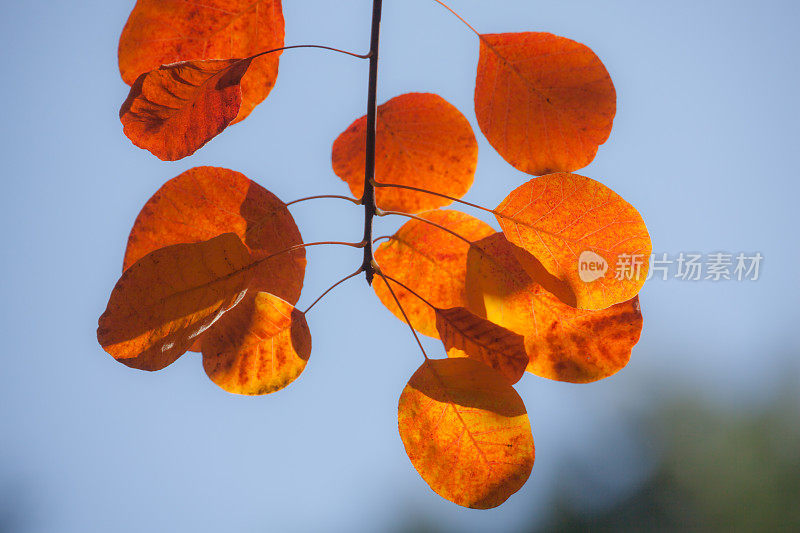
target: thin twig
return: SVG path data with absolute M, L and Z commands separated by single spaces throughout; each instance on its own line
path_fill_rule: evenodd
M 378 216 L 386 216 L 390 215 L 406 217 L 412 219 L 420 221 L 437 228 L 450 234 L 470 245 L 473 245 L 472 241 L 445 227 L 437 223 L 431 221 L 419 216 L 407 213 L 391 211 L 381 211 Z
M 461 16 L 455 11 L 443 2 L 439 0 L 433 0 L 439 4 L 450 12 L 454 15 L 471 30 L 480 37 L 480 33 Z
M 261 52 L 250 57 L 250 59 L 254 59 L 263 55 L 267 55 L 268 54 L 286 50 L 304 48 L 312 48 L 332 51 L 362 59 L 369 59 L 371 54 L 359 54 L 335 48 L 321 45 L 293 45 L 273 49 Z
M 321 199 L 339 199 L 346 200 L 360 206 L 361 202 L 359 200 L 349 197 L 341 195 L 316 195 L 295 200 L 286 204 L 287 207 L 296 204 L 312 200 Z
M 286 249 L 269 255 L 252 262 L 243 269 L 244 270 L 252 269 L 268 260 L 281 255 L 295 251 L 315 246 L 328 245 L 332 245 L 345 246 L 357 248 L 362 248 L 366 245 L 362 242 L 356 243 L 333 241 L 323 241 L 319 242 L 307 243 L 296 245 Z
M 428 194 L 448 199 L 458 203 L 472 207 L 492 214 L 498 217 L 532 229 L 539 233 L 561 239 L 570 242 L 576 242 L 559 235 L 518 219 L 513 215 L 508 215 L 495 209 L 491 209 L 446 195 L 439 193 L 415 187 L 397 184 L 383 184 L 375 183 L 375 187 L 386 187 L 406 189 Z M 394 214 L 422 220 L 437 227 L 441 227 L 426 220 L 403 213 L 393 212 L 383 212 L 383 214 Z M 446 228 L 441 228 L 448 232 Z M 460 238 L 460 236 L 450 232 Z
M 429 358 L 410 320 L 391 286 L 386 278 L 379 268 L 375 270 L 375 271 L 382 279 L 387 287 L 395 302 L 400 310 L 414 337 L 425 359 L 428 360 Z
M 359 268 L 357 271 L 342 279 L 333 285 L 314 301 L 314 302 L 302 313 L 306 315 L 326 296 L 337 287 L 352 278 L 358 275 L 363 272 L 363 268 Z
M 383 276 L 390 281 L 398 285 L 416 297 L 432 309 L 437 310 L 435 306 L 426 299 L 420 295 L 415 291 L 403 283 L 392 277 L 388 275 L 384 274 Z
M 494 214 L 499 214 L 494 210 L 472 203 L 460 199 L 444 194 L 416 187 L 398 184 L 391 184 L 374 182 L 374 186 L 377 188 L 396 188 L 409 190 L 444 198 L 454 202 L 488 212 Z

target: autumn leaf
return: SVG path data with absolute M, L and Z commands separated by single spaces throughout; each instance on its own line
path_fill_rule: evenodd
M 389 241 L 381 244 L 373 256 L 383 272 L 410 288 L 432 305 L 439 308 L 466 307 L 465 281 L 469 243 L 422 221 L 412 220 L 402 226 Z M 445 227 L 470 241 L 477 241 L 495 232 L 489 225 L 469 215 L 454 210 L 438 210 L 422 215 L 425 219 Z M 438 338 L 435 313 L 429 305 L 402 287 L 395 287 L 396 294 L 416 330 L 431 337 Z M 373 289 L 381 301 L 398 319 L 403 320 L 403 316 L 384 283 L 374 283 Z
M 304 370 L 311 352 L 311 338 L 305 316 L 291 304 L 271 294 L 262 292 L 252 295 L 248 294 L 243 302 L 226 314 L 225 319 L 212 326 L 202 339 L 203 366 L 210 379 L 227 392 L 245 395 L 259 395 L 271 393 L 284 388 L 294 381 Z
M 133 84 L 128 97 L 120 109 L 120 119 L 124 127 L 124 133 L 136 146 L 146 149 L 162 160 L 174 161 L 191 155 L 224 130 L 238 115 L 242 101 L 241 81 L 251 63 L 251 58 L 238 59 L 191 61 L 166 65 L 141 75 Z
M 487 509 L 499 506 L 523 486 L 531 473 L 535 451 L 529 420 L 522 400 L 502 375 L 484 364 L 471 359 L 457 358 L 441 360 L 426 360 L 409 381 L 400 398 L 398 412 L 400 435 L 408 455 L 416 470 L 435 492 L 458 505 L 479 509 Z
M 304 44 L 287 48 L 318 48 L 369 60 L 369 118 L 361 117 L 337 138 L 332 149 L 332 167 L 365 209 L 364 241 L 323 241 L 305 244 L 286 203 L 242 174 L 222 168 L 195 167 L 167 182 L 142 208 L 131 231 L 120 278 L 98 323 L 97 337 L 103 349 L 127 366 L 150 371 L 166 367 L 188 350 L 201 351 L 204 371 L 219 388 L 238 395 L 266 395 L 291 385 L 306 368 L 312 345 L 306 314 L 340 284 L 363 273 L 383 304 L 398 318 L 409 323 L 425 359 L 402 392 L 398 407 L 398 430 L 411 463 L 435 492 L 459 505 L 480 509 L 496 508 L 522 487 L 533 469 L 535 450 L 527 410 L 513 386 L 526 371 L 554 380 L 584 384 L 611 376 L 626 365 L 643 326 L 638 294 L 648 270 L 651 241 L 640 214 L 613 191 L 588 178 L 568 173 L 588 165 L 610 134 L 616 110 L 616 92 L 605 66 L 586 45 L 547 33 L 482 34 L 475 92 L 476 119 L 491 145 L 518 170 L 541 176 L 516 189 L 494 210 L 466 202 L 499 220 L 504 233 L 465 213 L 438 209 L 464 196 L 473 183 L 479 148 L 468 119 L 440 96 L 427 93 L 405 93 L 375 108 L 381 2 L 374 2 L 370 52 L 361 54 L 322 45 Z M 285 38 L 281 0 L 137 0 L 119 41 L 119 69 L 131 92 L 119 112 L 125 136 L 165 161 L 191 156 L 228 126 L 243 119 L 273 90 Z M 307 246 L 336 245 L 363 249 L 364 258 L 359 269 L 330 287 L 303 312 L 295 308 L 304 283 Z M 390 237 L 372 238 L 373 217 L 400 214 L 412 219 Z M 448 358 L 431 360 L 415 331 L 441 339 Z M 317 194 L 294 202 L 327 198 L 350 199 L 339 195 Z M 443 2 L 436 0 L 477 34 L 472 26 Z M 370 243 L 388 239 L 373 252 Z
M 269 292 L 293 304 L 299 299 L 304 279 L 306 260 L 305 250 L 301 249 L 271 257 L 272 255 L 302 244 L 302 238 L 293 218 L 283 202 L 274 195 L 239 172 L 217 167 L 195 167 L 166 182 L 148 201 L 139 213 L 130 234 L 124 260 L 124 270 L 150 252 L 169 245 L 205 241 L 226 232 L 236 233 L 249 249 L 254 260 L 264 260 L 253 268 L 254 274 L 251 287 L 253 291 Z
M 394 98 L 378 107 L 376 146 L 376 181 L 421 188 L 459 198 L 465 194 L 472 185 L 477 163 L 478 145 L 469 122 L 459 111 L 440 96 L 428 93 L 409 93 Z M 366 117 L 361 117 L 337 138 L 333 146 L 332 161 L 334 172 L 348 184 L 354 197 L 361 198 L 364 190 L 365 165 Z M 452 201 L 433 195 L 394 188 L 377 188 L 376 193 L 376 204 L 380 209 L 414 213 L 430 210 L 447 205 Z
M 482 222 L 468 215 L 454 211 L 435 211 L 424 215 L 432 222 L 438 223 L 470 240 L 471 244 L 443 230 L 420 221 L 411 221 L 404 225 L 390 241 L 381 245 L 375 254 L 382 271 L 415 292 L 420 298 L 401 286 L 393 287 L 415 329 L 426 335 L 441 339 L 434 308 L 463 307 L 473 314 L 523 337 L 528 360 L 527 369 L 537 375 L 551 379 L 582 383 L 602 379 L 616 373 L 628 363 L 632 348 L 638 341 L 642 326 L 642 319 L 637 298 L 598 311 L 580 310 L 564 303 L 529 275 L 517 259 L 515 246 Z M 384 305 L 403 321 L 402 315 L 383 284 L 375 284 L 374 289 Z
M 591 49 L 572 40 L 547 33 L 529 33 L 480 34 L 480 53 L 475 94 L 475 107 L 479 126 L 491 144 L 505 160 L 521 171 L 535 175 L 564 171 L 569 172 L 585 167 L 594 159 L 599 145 L 608 140 L 616 111 L 616 92 L 607 70 Z
M 495 211 L 496 217 L 509 241 L 533 255 L 549 273 L 567 283 L 575 297 L 574 305 L 583 309 L 602 309 L 631 299 L 640 291 L 648 272 L 651 243 L 647 229 L 641 216 L 636 209 L 607 187 L 589 178 L 573 174 L 559 173 L 532 179 L 512 192 Z M 518 257 L 525 254 L 517 248 Z
M 200 2 L 173 0 L 138 0 L 126 23 L 120 39 L 118 52 L 120 72 L 124 81 L 131 86 L 142 74 L 155 70 L 162 65 L 178 62 L 217 59 L 247 58 L 263 51 L 279 48 L 284 45 L 284 20 L 280 0 L 207 0 Z M 256 58 L 242 80 L 242 105 L 232 122 L 242 121 L 269 94 L 276 81 L 280 52 Z
M 250 255 L 246 247 L 234 233 L 225 233 L 208 241 L 164 247 L 143 257 L 124 272 L 113 290 L 106 310 L 99 320 L 97 335 L 100 345 L 117 360 L 131 367 L 146 370 L 159 370 L 171 364 L 191 346 L 197 336 L 214 324 L 222 315 L 237 304 L 244 297 L 252 276 Z
M 531 279 L 517 260 L 513 248 L 501 232 L 473 244 L 469 253 L 466 279 L 468 307 L 472 312 L 525 337 L 525 349 L 529 357 L 528 371 L 545 378 L 576 383 L 586 383 L 605 378 L 619 371 L 628 363 L 633 346 L 638 342 L 642 327 L 642 318 L 638 297 L 602 310 L 582 310 L 566 305 Z
M 524 343 L 524 337 L 475 315 L 465 308 L 452 308 L 448 309 L 435 309 L 437 330 L 449 357 L 471 357 L 491 367 L 499 372 L 512 384 L 520 380 L 524 373 L 529 362 Z

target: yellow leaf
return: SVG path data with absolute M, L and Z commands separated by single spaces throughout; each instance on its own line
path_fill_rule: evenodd
M 535 451 L 529 420 L 523 401 L 503 376 L 483 363 L 467 358 L 426 360 L 409 381 L 400 398 L 398 412 L 400 435 L 408 455 L 416 470 L 435 492 L 458 505 L 479 509 L 496 508 L 522 487 L 531 473 Z
M 294 381 L 304 370 L 311 352 L 311 338 L 305 315 L 289 303 L 271 294 L 261 292 L 253 296 L 249 295 L 221 321 L 210 329 L 202 339 L 203 366 L 209 377 L 219 386 L 228 392 L 245 395 L 259 395 L 271 393 L 284 388 Z
M 528 370 L 536 375 L 554 380 L 583 383 L 599 380 L 617 372 L 628 363 L 633 346 L 638 342 L 642 326 L 642 316 L 637 298 L 600 310 L 582 310 L 566 305 L 529 277 L 514 255 L 513 247 L 500 232 L 473 244 L 469 254 L 466 280 L 469 308 L 472 312 L 525 337 L 525 345 L 529 360 Z
M 629 300 L 638 294 L 647 276 L 651 246 L 649 234 L 641 216 L 635 208 L 606 186 L 589 178 L 573 174 L 561 173 L 534 178 L 511 192 L 494 212 L 508 240 L 536 257 L 549 273 L 568 284 L 573 294 L 577 308 L 597 310 Z
M 402 226 L 390 241 L 382 244 L 375 252 L 375 258 L 384 273 L 406 285 L 433 305 L 440 308 L 465 307 L 467 302 L 464 282 L 469 244 L 438 228 L 417 220 L 411 220 Z M 494 233 L 489 225 L 469 215 L 454 210 L 438 210 L 422 215 L 426 219 L 443 226 L 469 240 L 478 240 Z M 425 335 L 438 338 L 435 313 L 431 307 L 403 288 L 395 287 L 395 291 L 414 328 Z M 375 282 L 373 289 L 383 304 L 400 320 L 404 320 L 385 284 Z

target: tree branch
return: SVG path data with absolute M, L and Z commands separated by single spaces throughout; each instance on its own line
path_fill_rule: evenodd
M 374 217 L 376 213 L 374 181 L 375 177 L 375 164 L 377 117 L 377 86 L 382 0 L 373 0 L 373 9 L 369 58 L 369 73 L 367 103 L 366 155 L 364 192 L 361 201 L 365 208 L 365 220 L 363 241 L 365 245 L 362 268 L 366 274 L 367 283 L 371 285 L 375 274 L 373 255 L 372 230 Z

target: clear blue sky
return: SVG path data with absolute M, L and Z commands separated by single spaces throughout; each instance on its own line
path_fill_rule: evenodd
M 421 361 L 410 336 L 359 280 L 340 289 L 309 316 L 314 345 L 308 370 L 289 390 L 257 399 L 226 395 L 205 377 L 199 358 L 190 354 L 159 374 L 138 373 L 113 361 L 95 342 L 96 321 L 119 274 L 127 234 L 140 207 L 164 181 L 193 166 L 210 164 L 240 170 L 287 201 L 310 194 L 347 192 L 330 168 L 330 143 L 365 107 L 366 62 L 309 49 L 284 53 L 277 89 L 250 117 L 186 160 L 167 164 L 132 146 L 122 133 L 116 112 L 128 92 L 117 71 L 116 43 L 133 1 L 58 1 L 4 2 L 0 28 L 2 59 L 0 154 L 4 191 L 0 196 L 3 359 L 0 393 L 0 523 L 9 514 L 22 531 L 343 531 L 374 531 L 392 527 L 412 514 L 455 531 L 513 530 L 546 516 L 549 498 L 565 467 L 579 462 L 600 473 L 604 494 L 624 489 L 637 474 L 625 471 L 626 419 L 667 395 L 702 390 L 708 400 L 741 410 L 768 400 L 772 390 L 788 379 L 797 384 L 799 347 L 797 217 L 800 69 L 798 60 L 800 8 L 794 1 L 502 1 L 452 0 L 451 5 L 483 32 L 539 30 L 560 34 L 590 45 L 604 61 L 617 87 L 619 108 L 612 137 L 582 174 L 601 180 L 639 208 L 648 224 L 656 252 L 761 252 L 765 258 L 759 282 L 648 282 L 641 296 L 646 326 L 629 368 L 612 378 L 590 386 L 561 385 L 528 375 L 518 387 L 529 409 L 537 446 L 537 462 L 530 482 L 501 508 L 483 513 L 462 509 L 434 495 L 411 467 L 396 430 L 396 402 L 405 382 Z M 478 131 L 472 104 L 478 41 L 457 20 L 430 0 L 386 0 L 379 100 L 412 91 L 435 91 L 460 108 Z M 367 48 L 370 1 L 286 0 L 287 44 L 321 43 L 361 52 Z M 306 240 L 360 238 L 361 213 L 347 203 L 320 203 L 292 209 Z M 492 206 L 528 178 L 504 163 L 478 132 L 481 150 L 476 184 L 466 199 Z M 358 265 L 357 251 L 311 249 L 303 303 Z

